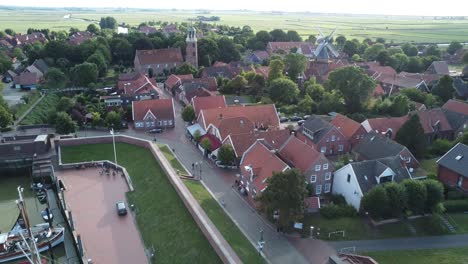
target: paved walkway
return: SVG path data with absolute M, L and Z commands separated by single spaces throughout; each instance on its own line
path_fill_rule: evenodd
M 356 252 L 379 251 L 406 250 L 417 249 L 449 248 L 454 247 L 463 247 L 468 246 L 468 235 L 446 235 L 444 236 L 431 236 L 423 237 L 401 238 L 377 240 L 367 240 L 349 241 L 333 242 L 328 244 L 332 245 L 338 251 L 343 248 L 352 247 L 356 247 Z

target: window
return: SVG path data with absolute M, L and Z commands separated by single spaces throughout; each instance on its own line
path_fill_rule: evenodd
M 151 122 L 146 122 L 146 127 L 151 127 Z
M 356 135 L 356 139 L 359 139 L 359 135 Z
M 157 64 L 157 68 L 160 68 L 160 64 Z
M 324 163 L 326 164 L 323 164 L 323 170 L 327 170 L 328 168 L 328 163 Z
M 332 135 L 331 141 L 335 141 L 336 139 L 335 135 Z
M 192 47 L 195 48 L 195 43 L 192 43 Z
M 155 122 L 153 120 L 151 123 L 151 127 L 154 127 L 155 126 Z
M 351 176 L 349 173 L 347 176 L 347 181 L 349 184 Z
M 164 126 L 167 126 L 167 120 L 164 120 L 163 122 Z
M 21 150 L 21 146 L 14 146 L 14 151 L 20 151 Z
M 317 185 L 316 188 L 316 195 L 317 195 L 321 194 L 322 190 L 322 185 Z
M 311 175 L 310 177 L 310 181 L 311 183 L 315 183 L 316 181 L 316 175 Z
M 165 64 L 165 68 L 169 67 L 168 66 L 168 64 Z
M 326 151 L 326 147 L 321 147 L 321 153 L 325 153 Z
M 332 184 L 328 183 L 326 185 L 325 183 L 324 192 L 325 193 L 331 192 L 330 191 L 330 189 L 331 185 Z
M 326 142 L 329 142 L 329 138 L 328 139 L 327 137 Z
M 343 151 L 344 147 L 343 149 L 343 145 L 339 145 L 338 147 L 338 151 Z
M 174 63 L 174 67 L 178 66 L 176 65 L 178 64 Z
M 138 122 L 134 124 L 136 125 L 134 126 L 138 127 L 142 127 L 145 125 L 141 122 Z
M 320 171 L 321 167 L 321 165 L 316 165 L 315 167 L 315 171 Z
M 172 119 L 171 121 L 170 119 L 168 122 L 168 126 L 169 124 L 171 126 L 173 123 Z
M 330 180 L 331 178 L 331 172 L 326 172 L 325 175 L 325 180 Z
M 409 158 L 406 158 L 406 163 L 410 163 L 411 161 L 411 157 L 407 157 Z

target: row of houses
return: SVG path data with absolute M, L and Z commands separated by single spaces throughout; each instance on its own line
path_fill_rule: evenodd
M 43 80 L 44 76 L 48 70 L 48 65 L 43 59 L 39 59 L 34 61 L 31 65 L 27 67 L 19 73 L 13 70 L 9 70 L 4 74 L 3 81 L 8 82 L 14 82 L 14 88 L 21 89 L 33 90 L 37 88 L 38 84 Z

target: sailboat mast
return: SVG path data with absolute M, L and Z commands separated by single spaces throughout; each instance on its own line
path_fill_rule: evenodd
M 17 191 L 18 189 L 19 199 L 17 202 L 18 206 L 20 207 L 20 211 L 23 218 L 26 226 L 26 230 L 27 230 L 29 235 L 31 244 L 30 248 L 31 258 L 33 263 L 36 264 L 40 264 L 40 259 L 39 252 L 38 252 L 34 237 L 32 233 L 30 224 L 29 219 L 27 213 L 26 206 L 23 199 L 22 193 L 24 189 L 19 186 L 18 185 Z

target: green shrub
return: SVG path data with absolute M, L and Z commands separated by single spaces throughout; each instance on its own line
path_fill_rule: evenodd
M 333 218 L 348 217 L 353 217 L 357 215 L 357 211 L 356 210 L 353 206 L 349 205 L 339 205 L 331 204 L 327 206 L 320 209 L 320 212 L 323 217 L 331 219 Z
M 345 205 L 347 204 L 345 199 L 343 195 L 339 194 L 333 194 L 330 196 L 330 200 L 333 204 L 338 205 Z
M 468 196 L 462 192 L 458 190 L 449 190 L 447 193 L 447 199 L 450 200 L 458 200 L 468 198 Z
M 446 212 L 468 212 L 468 200 L 448 200 L 443 203 L 443 204 L 446 210 Z

